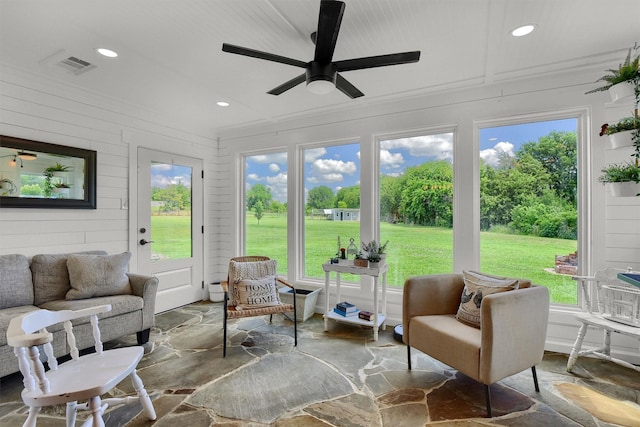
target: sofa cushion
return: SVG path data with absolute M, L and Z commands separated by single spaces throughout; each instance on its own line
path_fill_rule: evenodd
M 33 305 L 34 301 L 34 294 L 32 280 L 32 275 L 29 266 L 28 260 L 25 256 L 17 254 L 0 255 L 0 309 L 26 305 Z
M 64 310 L 77 310 L 97 306 L 111 304 L 112 310 L 98 315 L 99 320 L 122 315 L 128 313 L 142 310 L 144 306 L 144 300 L 140 297 L 132 295 L 117 295 L 115 296 L 108 296 L 77 300 L 57 300 L 44 303 L 41 308 L 55 311 Z M 87 323 L 90 321 L 89 317 L 73 319 L 72 324 L 77 325 Z M 58 324 L 53 327 L 50 332 L 63 329 L 62 324 Z
M 48 301 L 65 299 L 67 292 L 71 289 L 67 265 L 67 260 L 71 253 L 63 254 L 38 254 L 33 257 L 31 263 L 31 270 L 33 274 L 34 304 L 38 306 Z M 77 254 L 98 255 L 106 255 L 106 251 L 87 251 L 75 253 Z
M 13 318 L 21 315 L 25 313 L 33 311 L 38 310 L 38 307 L 31 305 L 21 305 L 23 306 L 18 306 L 7 308 L 0 310 L 0 346 L 7 345 L 7 340 L 6 333 L 10 322 Z
M 463 278 L 465 285 L 462 293 L 460 306 L 456 315 L 457 320 L 467 325 L 477 328 L 481 328 L 480 317 L 480 309 L 483 298 L 488 295 L 513 290 L 518 288 L 518 279 L 506 279 L 475 272 L 463 271 Z
M 259 308 L 280 305 L 275 280 L 275 276 L 269 276 L 264 278 L 253 280 L 246 279 L 234 284 L 233 289 L 235 294 L 236 308 L 238 310 Z
M 83 299 L 103 296 L 116 295 L 131 294 L 132 291 L 127 274 L 128 266 L 131 255 L 130 251 L 113 255 L 69 255 L 67 263 L 71 288 L 66 295 L 66 299 L 70 300 Z

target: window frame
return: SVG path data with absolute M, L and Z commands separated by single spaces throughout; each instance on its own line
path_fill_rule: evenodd
M 536 113 L 508 116 L 492 119 L 474 120 L 473 127 L 474 138 L 473 147 L 474 154 L 473 161 L 474 165 L 473 169 L 474 175 L 478 179 L 474 179 L 474 211 L 477 216 L 477 221 L 474 221 L 474 233 L 477 237 L 478 244 L 476 249 L 478 260 L 476 265 L 479 265 L 480 245 L 480 184 L 479 180 L 480 172 L 480 128 L 487 128 L 565 119 L 576 119 L 577 183 L 578 234 L 577 239 L 578 261 L 578 275 L 591 275 L 592 267 L 593 251 L 589 243 L 592 239 L 592 199 L 593 185 L 591 161 L 591 113 L 590 108 L 570 108 Z M 554 309 L 560 311 L 575 312 L 582 304 L 584 297 L 580 289 L 576 285 L 577 299 L 577 305 L 550 303 Z

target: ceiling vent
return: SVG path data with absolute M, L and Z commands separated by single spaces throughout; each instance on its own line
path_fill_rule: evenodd
M 96 66 L 88 62 L 78 58 L 74 56 L 70 56 L 63 59 L 56 64 L 65 69 L 69 72 L 73 74 L 78 75 L 86 72 L 96 68 Z

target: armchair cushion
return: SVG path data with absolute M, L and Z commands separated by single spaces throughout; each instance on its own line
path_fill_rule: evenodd
M 518 289 L 518 279 L 499 278 L 475 272 L 463 271 L 464 288 L 461 297 L 461 302 L 456 317 L 457 320 L 465 324 L 479 329 L 481 325 L 480 309 L 483 298 L 492 294 Z
M 127 274 L 128 264 L 131 257 L 130 251 L 125 253 L 113 255 L 70 255 L 67 261 L 71 288 L 66 295 L 66 300 L 72 300 L 114 295 L 131 294 L 132 290 Z
M 248 279 L 240 281 L 233 286 L 233 292 L 235 293 L 236 309 L 238 310 L 259 308 L 280 305 L 275 280 L 275 276 L 269 276 L 267 277 L 255 280 Z

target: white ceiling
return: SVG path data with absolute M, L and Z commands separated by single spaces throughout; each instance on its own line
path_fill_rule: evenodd
M 562 72 L 577 67 L 610 68 L 612 58 L 623 59 L 627 49 L 640 40 L 640 0 L 348 0 L 334 56 L 337 60 L 415 50 L 423 52 L 419 63 L 347 72 L 342 75 L 366 95 L 353 101 L 338 91 L 327 95 L 312 95 L 303 84 L 277 97 L 265 92 L 302 73 L 300 68 L 221 52 L 221 44 L 225 42 L 307 61 L 312 60 L 314 47 L 308 35 L 316 29 L 320 0 L 0 0 L 0 64 L 73 85 L 126 103 L 186 128 L 210 131 L 213 136 L 218 129 L 280 120 L 286 117 L 374 103 L 405 96 L 456 88 L 498 83 L 542 73 Z M 54 64 L 71 55 L 96 65 L 95 69 L 76 76 Z M 530 36 L 515 38 L 508 34 L 511 29 L 531 22 L 538 27 Z M 94 53 L 97 47 L 108 47 L 120 53 L 117 59 L 107 59 Z M 222 99 L 232 105 L 223 109 L 215 104 Z

